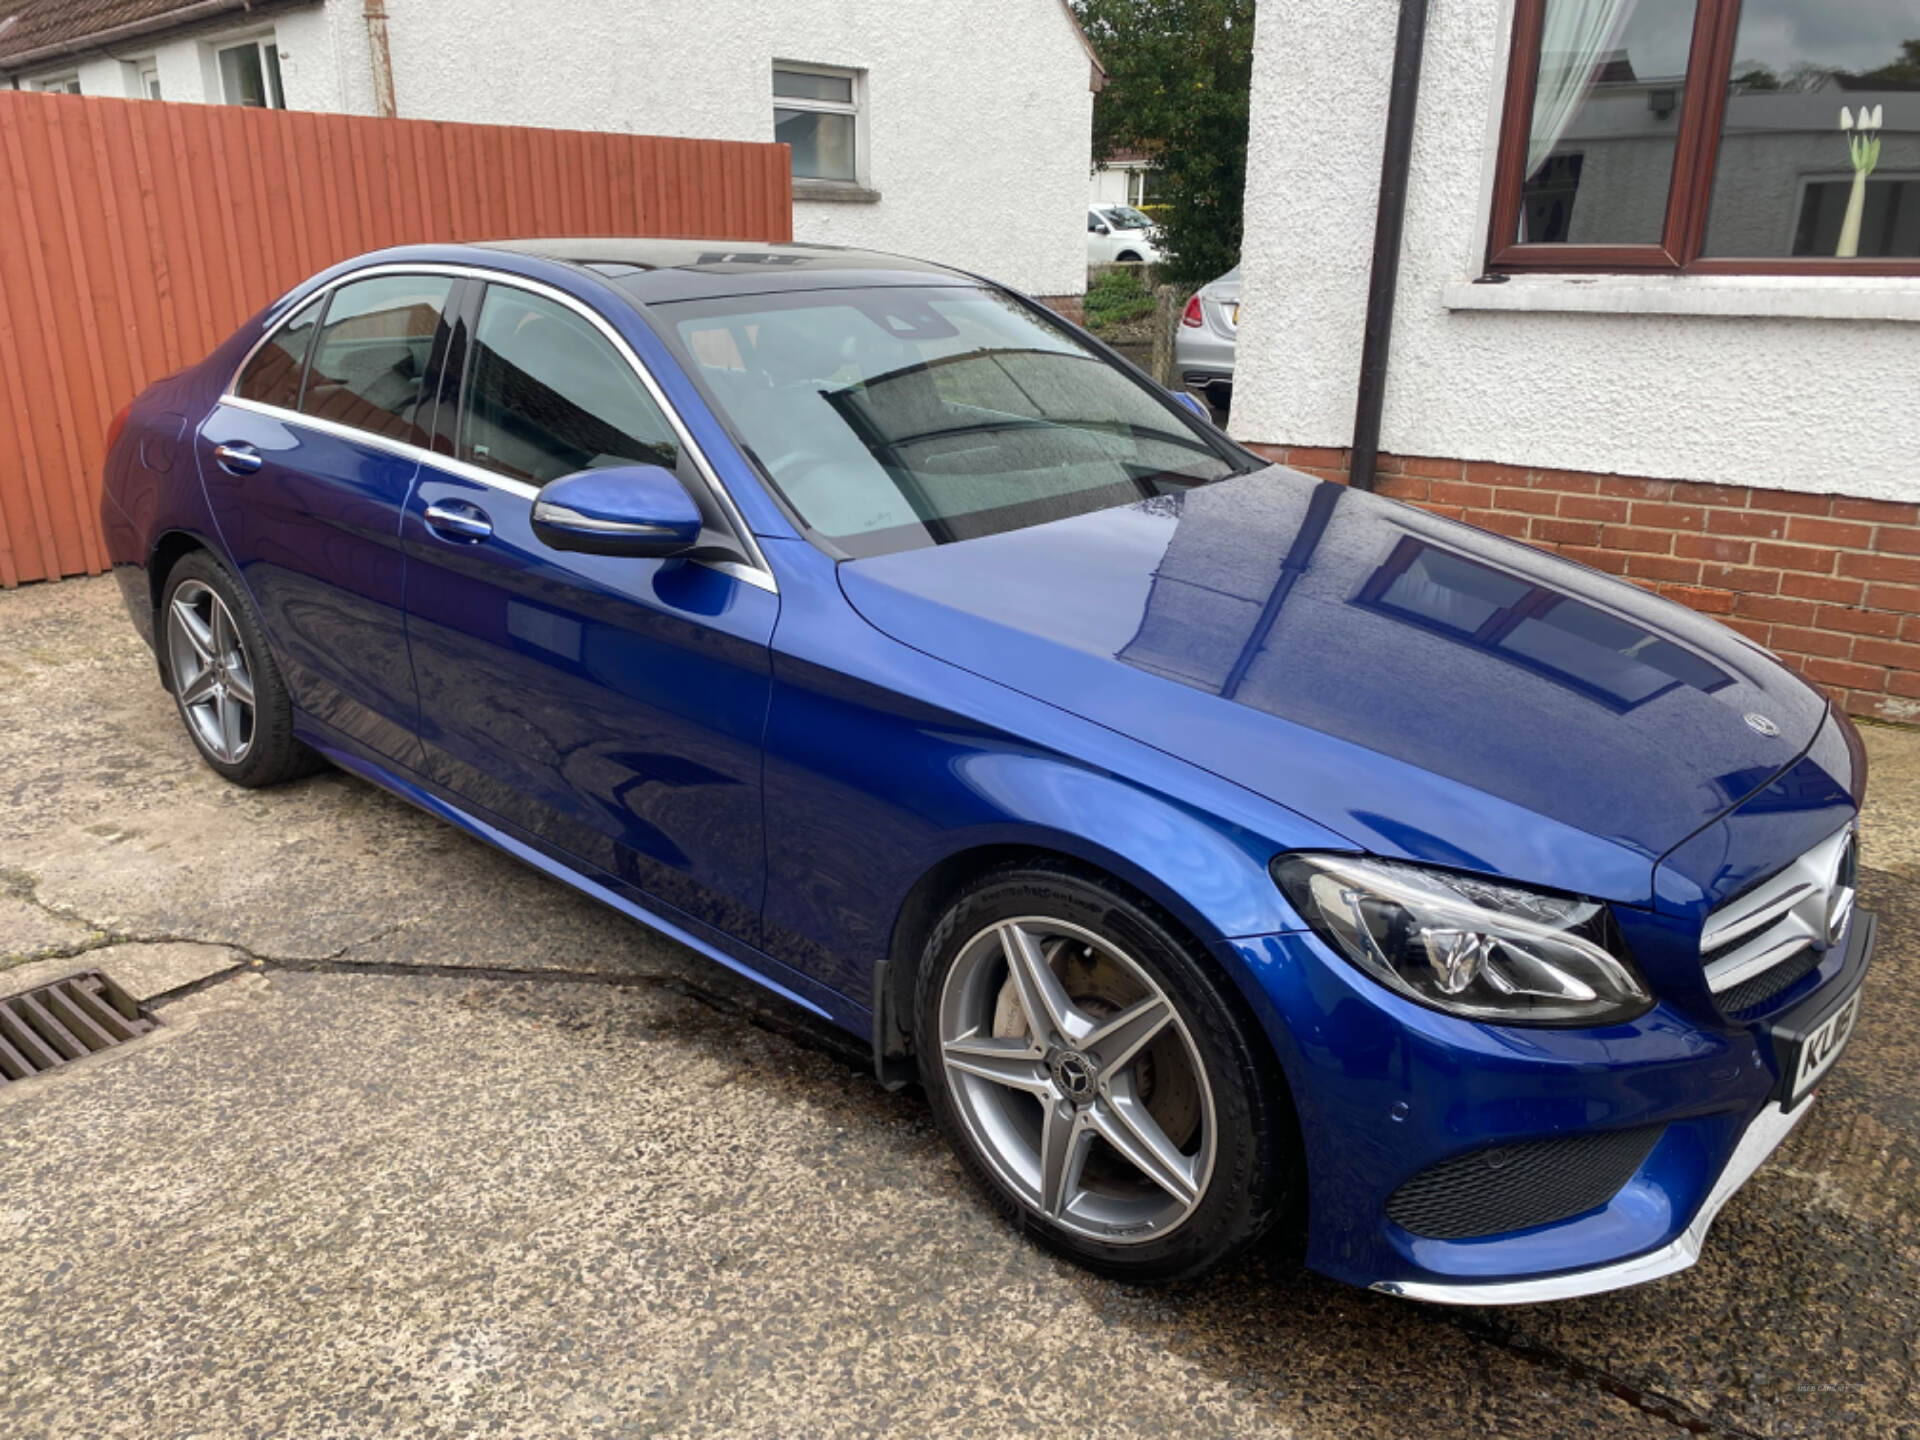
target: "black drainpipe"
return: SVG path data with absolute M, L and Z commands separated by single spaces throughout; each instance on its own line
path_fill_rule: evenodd
M 1382 163 L 1369 299 L 1365 327 L 1349 475 L 1352 487 L 1371 491 L 1375 485 L 1397 283 L 1401 257 L 1414 128 L 1430 0 L 1401 0 Z

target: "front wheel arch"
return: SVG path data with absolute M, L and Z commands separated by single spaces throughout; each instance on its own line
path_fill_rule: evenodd
M 886 957 L 876 964 L 873 992 L 873 1044 L 877 1076 L 891 1087 L 908 1082 L 913 1075 L 911 1021 L 919 969 L 927 943 L 949 905 L 968 887 L 992 871 L 1023 865 L 1052 866 L 1079 878 L 1115 890 L 1134 903 L 1157 913 L 1168 927 L 1192 939 L 1225 984 L 1223 988 L 1241 1010 L 1243 1019 L 1263 1036 L 1267 1033 L 1255 1008 L 1243 991 L 1242 977 L 1233 974 L 1214 956 L 1214 945 L 1221 937 L 1177 897 L 1159 894 L 1121 873 L 1119 867 L 1038 840 L 980 845 L 950 854 L 928 868 L 914 883 L 898 909 Z M 1270 1042 L 1264 1047 L 1278 1075 L 1282 1069 Z

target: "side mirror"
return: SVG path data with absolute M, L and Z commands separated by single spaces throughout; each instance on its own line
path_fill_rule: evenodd
M 632 465 L 577 472 L 552 481 L 542 488 L 534 503 L 530 522 L 535 536 L 555 550 L 628 557 L 668 557 L 685 551 L 697 544 L 703 522 L 698 506 L 672 471 L 653 465 Z
M 1094 227 L 1095 232 L 1101 235 L 1107 235 L 1111 233 L 1110 227 L 1104 223 L 1099 223 Z

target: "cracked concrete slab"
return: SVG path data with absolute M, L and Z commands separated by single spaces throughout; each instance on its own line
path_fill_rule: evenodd
M 0 889 L 0 956 L 65 946 L 90 930 L 121 940 L 189 940 L 235 947 L 265 958 L 313 960 L 346 956 L 395 963 L 470 964 L 630 975 L 675 972 L 697 979 L 709 968 L 680 948 L 365 783 L 333 771 L 264 793 L 229 786 L 199 761 L 109 580 L 23 588 L 4 596 L 6 625 L 0 652 L 0 862 L 9 879 Z M 488 917 L 483 941 L 462 919 L 478 910 Z
M 267 972 L 240 991 L 222 986 L 165 1009 L 167 1024 L 192 1028 L 0 1111 L 0 1303 L 12 1339 L 0 1353 L 0 1409 L 14 1433 L 74 1436 L 181 1434 L 806 1436 L 1067 1434 L 1402 1437 L 1411 1433 L 1654 1436 L 1669 1428 L 1616 1397 L 1456 1332 L 1442 1317 L 1310 1279 L 1270 1256 L 1206 1286 L 1145 1294 L 1096 1280 L 1015 1239 L 974 1196 L 915 1098 L 881 1093 L 864 1073 L 665 990 Z
M 1869 792 L 1863 823 L 1863 862 L 1874 867 L 1920 879 L 1920 730 L 1865 723 L 1859 728 L 1869 759 Z
M 0 1093 L 0 1417 L 19 1435 L 448 1435 L 1231 1434 L 1237 1436 L 1916 1436 L 1920 1317 L 1920 826 L 1920 734 L 1872 729 L 1864 902 L 1885 917 L 1881 948 L 1856 1038 L 1804 1125 L 1724 1212 L 1696 1269 L 1636 1291 L 1522 1311 L 1440 1311 L 1352 1291 L 1301 1272 L 1278 1244 L 1195 1286 L 1135 1292 L 1063 1266 L 1006 1230 L 964 1183 L 916 1097 L 878 1091 L 852 1045 L 706 962 L 357 782 L 331 775 L 259 795 L 230 790 L 198 764 L 108 581 L 23 589 L 0 600 L 0 956 L 95 945 L 63 966 L 151 965 L 151 984 L 221 956 L 248 961 L 235 977 L 165 1006 L 155 1035 Z M 462 975 L 475 967 L 551 978 Z
M 0 890 L 0 975 L 13 966 L 54 954 L 73 954 L 105 941 L 105 933 L 80 922 L 51 912 L 22 896 Z
M 248 963 L 245 954 L 229 947 L 191 942 L 135 943 L 106 944 L 71 955 L 20 964 L 0 972 L 0 993 L 12 994 L 31 989 L 86 970 L 100 969 L 134 999 L 144 1002 Z

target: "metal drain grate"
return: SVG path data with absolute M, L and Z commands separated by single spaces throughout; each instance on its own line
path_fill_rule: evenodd
M 148 1033 L 160 1023 L 106 975 L 96 969 L 0 1000 L 0 1084 L 26 1079 Z

